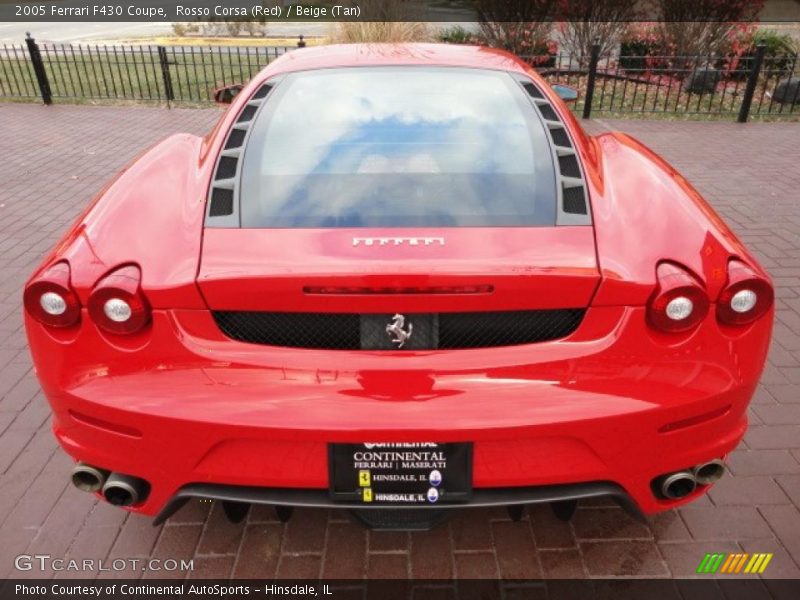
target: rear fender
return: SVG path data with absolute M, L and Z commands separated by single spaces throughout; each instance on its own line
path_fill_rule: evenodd
M 733 257 L 740 257 L 762 275 L 768 277 L 760 265 L 695 188 L 671 166 L 647 147 L 625 134 L 614 132 L 595 137 L 597 162 L 596 171 L 602 180 L 601 193 L 591 198 L 598 256 L 602 280 L 593 302 L 594 306 L 631 305 L 645 305 L 656 284 L 656 264 L 663 260 L 672 260 L 687 267 L 702 279 L 712 302 L 716 300 L 726 281 L 728 260 Z
M 202 155 L 203 140 L 195 135 L 177 134 L 167 138 L 144 153 L 125 169 L 96 196 L 89 207 L 41 264 L 33 278 L 43 269 L 60 260 L 66 260 L 71 266 L 72 285 L 85 306 L 94 284 L 109 272 L 124 264 L 138 264 L 142 273 L 142 286 L 153 308 L 205 308 L 195 283 L 203 231 L 205 195 L 210 164 Z

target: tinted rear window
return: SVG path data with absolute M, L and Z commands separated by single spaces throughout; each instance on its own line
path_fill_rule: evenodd
M 244 157 L 240 189 L 242 227 L 413 227 L 554 225 L 556 209 L 555 174 L 547 135 L 525 93 L 508 73 L 471 69 L 408 67 L 385 67 L 320 70 L 293 74 L 281 81 L 254 123 Z

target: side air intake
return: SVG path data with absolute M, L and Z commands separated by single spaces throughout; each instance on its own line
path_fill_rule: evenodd
M 573 143 L 567 130 L 555 109 L 545 95 L 532 81 L 519 81 L 522 86 L 531 98 L 534 105 L 545 123 L 552 142 L 554 164 L 557 164 L 558 186 L 558 206 L 557 225 L 591 225 L 591 217 L 589 213 L 585 182 L 581 166 Z
M 236 202 L 241 164 L 241 157 L 256 115 L 274 86 L 274 83 L 267 83 L 260 87 L 243 109 L 229 133 L 219 157 L 214 173 L 214 179 L 209 193 L 206 226 L 213 227 L 239 227 L 238 207 Z

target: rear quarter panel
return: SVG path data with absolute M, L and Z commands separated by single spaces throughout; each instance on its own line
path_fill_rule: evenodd
M 204 139 L 188 134 L 178 134 L 167 138 L 147 151 L 126 168 L 96 197 L 87 210 L 44 260 L 34 276 L 43 268 L 59 260 L 68 260 L 71 270 L 72 283 L 84 306 L 95 283 L 106 274 L 124 264 L 137 264 L 142 270 L 142 284 L 152 305 L 156 308 L 168 306 L 172 308 L 203 308 L 204 304 L 196 288 L 195 281 L 202 237 L 205 199 L 210 163 L 203 154 Z
M 591 202 L 599 263 L 603 280 L 594 299 L 593 305 L 641 305 L 646 303 L 656 284 L 656 264 L 663 260 L 676 261 L 693 271 L 705 284 L 713 303 L 726 283 L 728 261 L 735 256 L 742 259 L 766 278 L 766 273 L 726 224 L 684 177 L 651 150 L 629 136 L 618 132 L 597 135 L 592 141 L 596 149 L 591 155 L 594 161 L 589 165 L 595 176 Z

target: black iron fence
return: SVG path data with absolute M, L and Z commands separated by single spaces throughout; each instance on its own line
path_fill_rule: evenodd
M 800 116 L 800 62 L 797 55 L 768 55 L 763 46 L 753 52 L 739 57 L 695 56 L 600 56 L 598 47 L 589 56 L 557 55 L 523 56 L 527 61 L 552 83 L 568 84 L 578 89 L 579 99 L 574 108 L 585 117 L 593 115 L 653 115 L 658 114 L 729 116 L 743 122 L 751 116 Z M 245 82 L 272 61 L 296 46 L 191 46 L 40 44 L 29 37 L 22 45 L 3 45 L 0 49 L 0 98 L 42 99 L 46 103 L 63 100 L 121 100 L 193 103 L 208 103 L 214 89 L 227 84 Z
M 579 99 L 576 108 L 584 117 L 597 113 L 608 115 L 647 115 L 664 114 L 730 116 L 744 123 L 750 116 L 800 116 L 800 60 L 797 55 L 768 55 L 762 45 L 749 54 L 737 57 L 701 56 L 600 56 L 597 49 L 589 56 L 552 55 L 523 57 L 552 83 L 566 84 L 579 89 Z
M 227 46 L 91 45 L 38 43 L 29 37 L 24 45 L 0 45 L 0 98 L 40 98 L 47 104 L 60 100 L 119 100 L 203 103 L 212 101 L 211 94 L 215 88 L 228 84 L 245 82 L 276 58 L 295 47 L 256 46 L 249 47 Z

